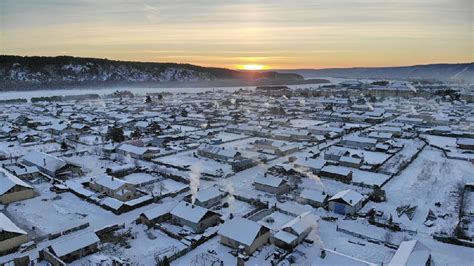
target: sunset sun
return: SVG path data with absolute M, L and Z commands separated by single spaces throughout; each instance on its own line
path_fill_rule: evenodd
M 242 70 L 262 70 L 266 68 L 266 66 L 258 64 L 248 64 L 244 65 L 239 65 L 238 68 Z

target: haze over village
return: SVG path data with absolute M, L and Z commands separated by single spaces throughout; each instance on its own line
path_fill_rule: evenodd
M 0 3 L 0 145 L 0 266 L 61 265 L 190 265 L 194 266 L 253 265 L 362 265 L 418 266 L 471 265 L 474 260 L 474 55 L 472 2 L 463 0 L 372 1 L 302 1 L 300 7 L 289 1 L 178 1 L 171 3 L 162 0 L 48 1 L 7 0 Z

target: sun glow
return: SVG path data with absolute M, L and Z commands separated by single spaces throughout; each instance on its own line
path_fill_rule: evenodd
M 248 64 L 244 65 L 240 65 L 239 64 L 238 69 L 245 70 L 254 70 L 252 71 L 258 70 L 262 70 L 266 69 L 266 66 L 257 64 Z

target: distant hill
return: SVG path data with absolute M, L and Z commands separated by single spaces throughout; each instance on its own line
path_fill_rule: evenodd
M 299 74 L 307 78 L 312 77 L 356 78 L 396 79 L 421 79 L 447 81 L 459 81 L 474 82 L 474 63 L 464 63 L 460 64 L 436 64 L 394 67 L 341 68 L 317 69 L 277 70 L 283 73 L 292 73 Z
M 0 59 L 0 90 L 18 90 L 44 88 L 62 88 L 72 86 L 79 86 L 98 85 L 109 86 L 126 84 L 132 86 L 136 84 L 153 86 L 159 84 L 190 83 L 200 85 L 210 84 L 215 85 L 250 85 L 273 84 L 293 84 L 306 83 L 303 77 L 297 74 L 288 73 L 239 71 L 222 68 L 203 67 L 189 64 L 141 62 L 118 61 L 105 59 L 70 57 L 72 56 L 43 57 L 37 56 L 29 57 L 2 55 Z

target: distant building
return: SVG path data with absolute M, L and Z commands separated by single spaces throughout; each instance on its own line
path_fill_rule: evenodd
M 140 147 L 129 144 L 121 144 L 116 150 L 117 153 L 136 159 L 150 159 L 154 157 L 157 152 L 156 150 L 150 148 L 144 147 Z
M 216 160 L 225 161 L 225 162 L 233 160 L 237 160 L 242 159 L 241 153 L 239 151 L 232 149 L 225 149 L 224 147 L 208 145 L 206 145 L 199 148 L 198 149 L 198 155 L 204 157 Z

